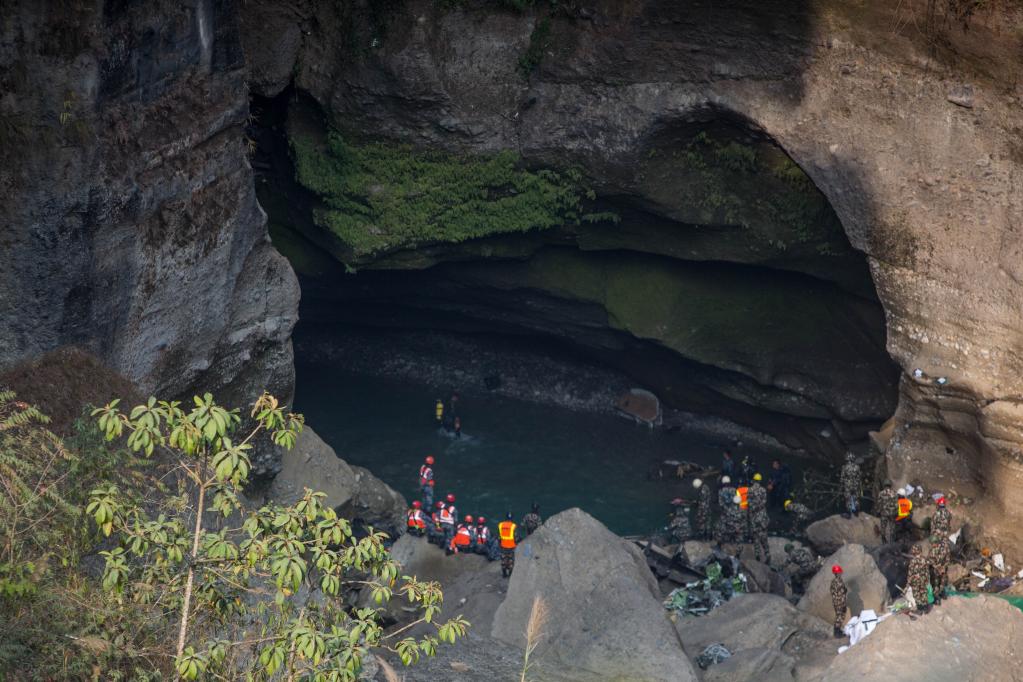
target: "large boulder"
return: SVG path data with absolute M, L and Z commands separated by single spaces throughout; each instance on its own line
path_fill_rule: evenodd
M 816 616 L 830 623 L 834 621 L 834 611 L 831 600 L 830 587 L 832 576 L 831 567 L 837 563 L 843 570 L 843 578 L 848 590 L 847 602 L 850 612 L 845 616 L 856 615 L 865 608 L 881 612 L 887 605 L 889 598 L 887 579 L 881 572 L 872 556 L 859 544 L 847 544 L 824 560 L 822 567 L 811 580 L 798 604 L 799 609 Z
M 744 559 L 741 563 L 741 569 L 747 577 L 747 585 L 750 592 L 757 592 L 775 594 L 783 597 L 791 593 L 787 588 L 786 580 L 781 574 L 764 563 L 751 559 Z
M 748 680 L 792 680 L 799 658 L 816 652 L 819 646 L 828 644 L 830 640 L 830 629 L 825 621 L 799 610 L 782 597 L 768 594 L 743 594 L 735 597 L 703 617 L 678 619 L 676 628 L 688 654 L 694 659 L 710 644 L 721 643 L 732 653 L 732 657 L 721 663 L 710 666 L 704 675 L 704 680 L 726 680 L 738 682 Z M 797 641 L 804 643 L 799 649 L 790 645 Z
M 825 555 L 833 553 L 841 546 L 845 544 L 857 544 L 869 548 L 875 547 L 881 544 L 880 523 L 876 517 L 863 513 L 846 519 L 841 515 L 833 515 L 810 524 L 806 531 L 808 539 L 820 554 Z
M 902 680 L 926 680 L 930 682 L 998 682 L 1023 680 L 1023 669 L 1020 646 L 1023 641 L 1023 614 L 1003 599 L 981 596 L 976 598 L 950 598 L 927 615 L 914 620 L 896 616 L 883 621 L 872 634 L 834 660 L 821 677 L 821 682 L 843 682 L 847 680 L 886 681 L 895 678 Z
M 284 454 L 281 470 L 272 482 L 269 492 L 270 498 L 283 504 L 292 504 L 303 496 L 305 487 L 326 493 L 325 504 L 336 509 L 343 516 L 385 529 L 402 529 L 407 506 L 403 497 L 362 467 L 351 466 L 337 456 L 334 450 L 307 425 L 303 430 L 294 448 Z
M 643 680 L 649 682 L 684 682 L 697 679 L 662 604 L 655 581 L 640 551 L 581 510 L 575 507 L 548 519 L 543 527 L 519 545 L 507 596 L 495 615 L 491 634 L 498 640 L 524 648 L 525 634 L 534 597 L 543 597 L 549 610 L 540 665 L 546 660 L 575 666 L 592 672 L 604 680 Z

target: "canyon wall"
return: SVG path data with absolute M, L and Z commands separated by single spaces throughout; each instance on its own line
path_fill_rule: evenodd
M 579 164 L 602 196 L 626 196 L 659 215 L 687 214 L 686 198 L 659 183 L 653 152 L 677 128 L 723 119 L 736 120 L 776 141 L 825 194 L 855 248 L 865 253 L 888 321 L 887 349 L 903 370 L 895 434 L 887 450 L 892 475 L 970 494 L 985 486 L 998 511 L 1023 519 L 1023 507 L 1009 498 L 1023 481 L 1023 255 L 1019 218 L 1023 205 L 1023 15 L 1018 3 L 790 1 L 721 2 L 646 0 L 561 3 L 553 13 L 544 2 L 521 14 L 491 3 L 396 2 L 361 5 L 297 0 L 288 4 L 252 1 L 243 20 L 255 91 L 272 96 L 291 84 L 314 97 L 335 125 L 350 131 L 452 150 L 479 152 L 513 149 L 535 167 Z
M 298 284 L 290 267 L 269 242 L 262 210 L 256 201 L 244 132 L 248 114 L 248 92 L 236 3 L 229 0 L 109 2 L 18 1 L 5 2 L 0 25 L 0 209 L 4 224 L 0 238 L 0 366 L 5 367 L 63 345 L 82 346 L 147 390 L 169 398 L 196 389 L 214 391 L 222 401 L 243 404 L 266 388 L 290 400 L 293 389 L 293 361 L 289 335 L 297 318 Z M 274 462 L 257 462 L 257 473 L 274 469 Z

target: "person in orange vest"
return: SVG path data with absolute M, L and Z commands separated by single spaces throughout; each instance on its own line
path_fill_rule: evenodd
M 452 538 L 448 549 L 448 553 L 469 552 L 473 543 L 472 526 L 474 518 L 470 515 L 465 517 L 464 522 L 459 524 Z
M 911 500 L 907 497 L 907 492 L 905 488 L 898 489 L 897 510 L 895 521 L 895 535 L 897 536 L 899 532 L 905 529 L 910 525 L 907 522 L 911 517 L 913 505 Z
M 449 546 L 455 532 L 455 522 L 457 510 L 454 504 L 455 498 L 453 494 L 447 494 L 447 503 L 442 506 L 440 513 L 440 521 L 442 529 L 444 533 L 443 544 L 445 548 Z
M 506 519 L 498 524 L 498 532 L 501 557 L 502 573 L 503 577 L 510 577 L 514 567 L 515 557 L 515 551 L 517 544 L 517 536 L 518 526 L 513 520 L 513 514 L 509 511 L 506 515 Z
M 739 520 L 739 542 L 747 542 L 750 537 L 749 504 L 749 486 L 744 483 L 735 489 L 738 507 L 737 511 Z
M 408 532 L 416 536 L 421 537 L 426 533 L 426 521 L 422 509 L 422 503 L 417 500 L 412 502 L 412 508 L 407 511 L 407 526 Z
M 427 456 L 419 471 L 419 484 L 422 494 L 422 498 L 427 508 L 433 507 L 434 483 L 434 473 L 432 467 L 435 461 L 433 456 Z
M 441 515 L 445 506 L 443 501 L 436 501 L 435 508 L 431 516 L 431 523 L 429 524 L 427 532 L 429 541 L 439 546 L 443 546 L 444 540 L 444 529 L 441 523 Z

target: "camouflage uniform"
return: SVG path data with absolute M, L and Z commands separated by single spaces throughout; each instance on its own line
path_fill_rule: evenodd
M 790 544 L 786 549 L 788 556 L 788 560 L 786 565 L 786 569 L 791 577 L 794 589 L 798 588 L 801 592 L 804 588 L 806 583 L 816 574 L 819 569 L 819 562 L 808 549 L 803 547 L 792 549 Z
M 835 613 L 834 629 L 836 635 L 840 634 L 845 623 L 845 617 L 847 609 L 847 588 L 840 574 L 835 574 L 830 585 L 830 592 Z
M 943 536 L 933 537 L 929 560 L 931 581 L 936 603 L 940 603 L 948 581 L 948 569 L 951 557 L 951 549 L 949 541 Z
M 718 499 L 721 512 L 718 524 L 718 532 L 717 543 L 734 542 L 738 539 L 735 534 L 734 513 L 732 510 L 737 507 L 733 500 L 737 490 L 729 484 L 719 489 L 718 495 Z
M 525 529 L 527 536 L 530 535 L 538 529 L 542 524 L 542 520 L 539 514 L 534 512 L 525 514 L 522 520 L 522 525 Z
M 811 510 L 803 504 L 793 502 L 787 506 L 786 511 L 793 515 L 792 535 L 797 537 L 803 535 L 803 527 L 812 516 Z
M 855 463 L 855 456 L 851 453 L 846 454 L 846 463 L 841 470 L 840 477 L 840 485 L 844 499 L 844 507 L 848 513 L 853 514 L 858 513 L 860 492 L 862 481 L 861 471 L 859 465 Z
M 768 538 L 769 517 L 765 509 L 753 513 L 750 518 L 750 525 L 751 539 L 754 550 L 755 557 L 759 562 L 762 553 L 764 563 L 770 564 L 770 550 Z
M 878 494 L 875 511 L 880 521 L 882 541 L 886 544 L 890 543 L 894 541 L 895 522 L 898 512 L 898 498 L 896 493 L 888 482 Z
M 696 530 L 697 536 L 701 539 L 710 539 L 712 535 L 712 492 L 705 482 L 699 489 L 698 496 L 698 503 L 696 511 Z
M 685 506 L 677 508 L 672 517 L 669 528 L 674 541 L 680 543 L 692 539 L 693 535 L 689 514 L 689 507 Z
M 943 506 L 939 506 L 932 517 L 931 524 L 931 533 L 942 538 L 947 539 L 951 532 L 951 514 L 947 508 Z
M 929 580 L 929 571 L 927 557 L 924 556 L 920 545 L 914 545 L 911 551 L 911 558 L 908 569 L 908 578 L 907 582 L 913 593 L 913 597 L 917 604 L 918 610 L 924 611 L 928 604 L 927 591 Z

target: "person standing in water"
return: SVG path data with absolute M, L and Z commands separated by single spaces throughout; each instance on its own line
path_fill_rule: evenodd
M 442 426 L 444 417 L 444 404 L 442 400 L 438 398 L 435 402 L 435 420 L 438 426 Z
M 454 430 L 454 434 L 456 438 L 461 438 L 461 430 L 462 430 L 460 417 L 455 416 L 453 426 Z
M 433 507 L 434 477 L 434 473 L 432 467 L 435 461 L 433 456 L 427 456 L 420 468 L 419 473 L 419 484 L 423 501 L 427 509 Z

